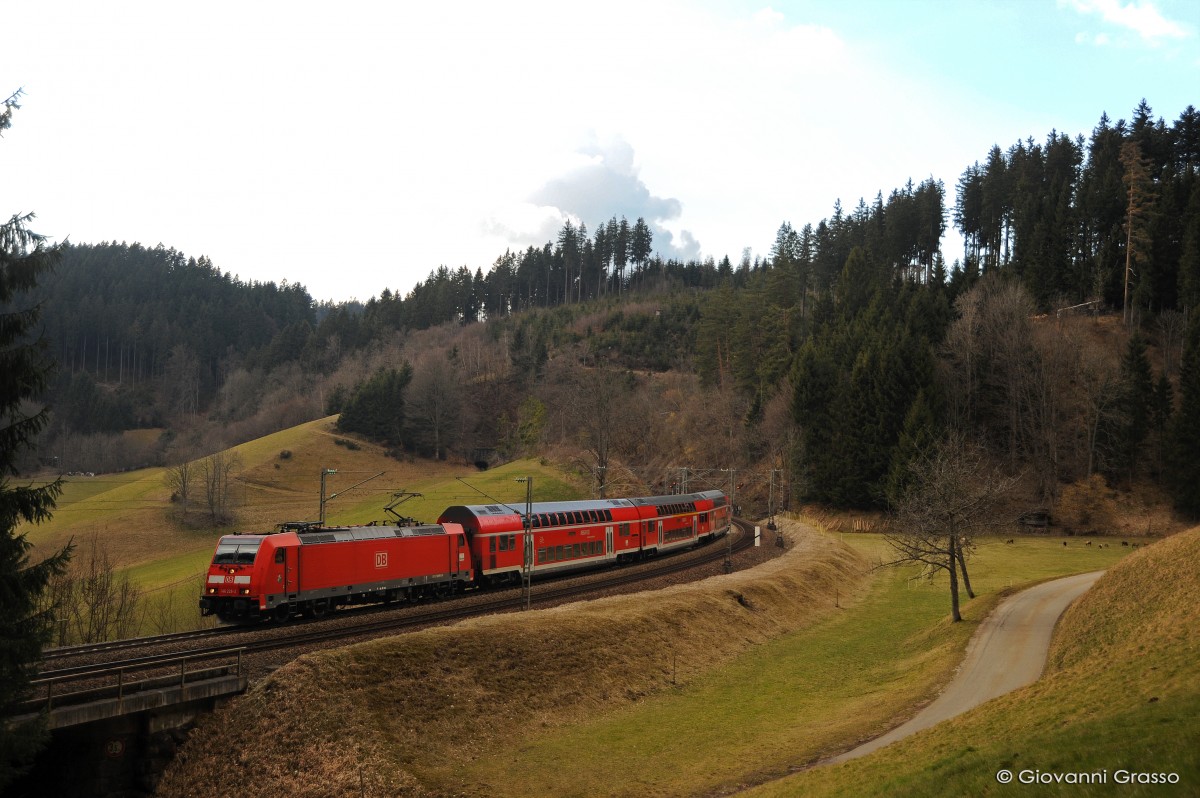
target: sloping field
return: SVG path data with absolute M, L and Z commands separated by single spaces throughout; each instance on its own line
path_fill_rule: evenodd
M 165 481 L 166 469 L 154 468 L 118 474 L 66 478 L 64 490 L 50 523 L 22 528 L 35 547 L 34 558 L 76 541 L 76 560 L 87 557 L 93 536 L 111 564 L 156 602 L 179 606 L 179 623 L 201 620 L 194 606 L 199 587 L 192 582 L 202 575 L 220 535 L 235 532 L 264 532 L 287 520 L 317 520 L 322 469 L 337 470 L 326 478 L 327 520 L 332 523 L 356 523 L 390 518 L 382 509 L 398 490 L 422 494 L 400 506 L 401 513 L 431 524 L 449 504 L 503 501 L 524 503 L 525 487 L 514 478 L 529 475 L 534 477 L 535 501 L 577 498 L 582 494 L 554 468 L 528 459 L 481 473 L 466 465 L 423 460 L 399 461 L 386 455 L 381 447 L 343 436 L 334 429 L 335 418 L 330 416 L 233 447 L 237 462 L 231 473 L 230 503 L 236 520 L 227 525 L 216 526 L 208 519 L 203 484 L 197 477 L 186 519 Z
M 1136 552 L 1114 566 L 1062 617 L 1045 674 L 1040 681 L 862 759 L 831 767 L 817 768 L 748 793 L 755 796 L 868 795 L 1016 795 L 1034 791 L 1040 795 L 1200 795 L 1200 567 L 1200 529 L 1192 529 Z M 1000 784 L 1002 770 L 1013 778 L 1007 786 Z
M 283 668 L 248 695 L 206 719 L 179 756 L 158 792 L 164 796 L 272 796 L 508 794 L 525 790 L 494 766 L 519 754 L 511 746 L 556 736 L 556 732 L 612 712 L 633 711 L 644 702 L 703 681 L 712 670 L 767 642 L 833 614 L 836 591 L 849 601 L 865 579 L 865 559 L 827 534 L 800 533 L 795 548 L 759 568 L 667 590 L 605 599 L 523 614 L 500 615 L 304 657 Z M 586 768 L 598 757 L 620 758 L 640 741 L 611 738 L 572 752 Z M 719 715 L 695 719 L 699 739 L 721 734 Z M 553 770 L 570 780 L 574 761 L 570 752 L 565 760 L 552 763 Z M 580 784 L 576 794 L 595 794 L 593 782 Z M 752 752 L 759 742 L 748 738 L 744 750 Z

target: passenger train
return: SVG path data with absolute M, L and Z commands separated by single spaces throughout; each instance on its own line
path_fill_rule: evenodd
M 524 507 L 497 503 L 448 507 L 433 525 L 376 525 L 333 527 L 301 522 L 284 524 L 273 533 L 224 535 L 218 542 L 199 603 L 201 614 L 232 622 L 285 621 L 294 616 L 319 617 L 340 606 L 372 602 L 415 600 L 493 585 L 520 582 L 528 561 L 531 577 L 620 563 L 690 547 L 728 533 L 733 512 L 723 491 L 651 497 L 531 503 L 527 523 Z M 526 558 L 527 544 L 533 556 Z

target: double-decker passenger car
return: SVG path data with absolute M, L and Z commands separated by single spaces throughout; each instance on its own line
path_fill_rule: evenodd
M 300 523 L 283 525 L 273 534 L 225 535 L 219 540 L 200 601 L 201 615 L 216 615 L 222 620 L 250 621 L 266 618 L 282 621 L 297 613 L 316 618 L 341 605 L 446 594 L 473 582 L 473 573 L 464 531 L 459 525 L 328 527 Z
M 691 546 L 727 532 L 732 518 L 726 495 L 719 490 L 698 493 L 641 498 L 532 503 L 530 521 L 533 554 L 532 573 L 543 574 L 631 560 Z M 459 524 L 467 533 L 475 577 L 482 582 L 520 581 L 525 562 L 524 545 L 525 522 L 524 505 L 487 504 L 449 507 L 442 514 L 437 522 Z

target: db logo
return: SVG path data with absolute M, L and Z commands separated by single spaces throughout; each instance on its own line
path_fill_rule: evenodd
M 227 575 L 224 580 L 226 584 L 233 584 L 236 578 L 232 575 Z
M 104 748 L 105 754 L 108 758 L 115 759 L 123 756 L 125 748 L 125 743 L 120 739 L 114 738 L 106 741 Z
M 388 552 L 376 552 L 375 557 L 375 568 L 386 568 L 388 564 Z

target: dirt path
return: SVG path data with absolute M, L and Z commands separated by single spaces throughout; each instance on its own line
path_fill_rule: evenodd
M 850 751 L 824 761 L 819 764 L 832 764 L 863 756 L 902 738 L 960 714 L 986 701 L 1036 681 L 1042 673 L 1056 621 L 1072 601 L 1088 589 L 1104 572 L 1093 572 L 1059 579 L 1029 588 L 1006 599 L 984 620 L 970 642 L 964 660 L 952 682 L 935 701 L 903 725 Z

